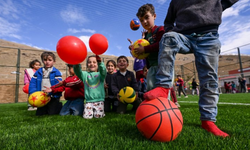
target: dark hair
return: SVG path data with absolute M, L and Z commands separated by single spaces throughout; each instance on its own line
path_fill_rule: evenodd
M 38 60 L 36 59 L 34 60 L 29 63 L 29 67 L 32 68 L 34 67 L 32 66 L 36 65 L 34 64 L 38 62 L 41 66 L 41 62 Z
M 68 69 L 69 68 L 73 68 L 73 65 L 71 64 L 67 64 Z
M 181 75 L 177 75 L 177 77 L 181 77 Z
M 155 14 L 155 9 L 153 5 L 151 4 L 147 4 L 149 3 L 142 5 L 138 10 L 137 14 L 136 15 L 139 19 L 139 17 L 143 17 L 148 11 L 153 15 Z
M 146 64 L 143 68 L 143 72 L 145 69 L 148 69 Z
M 54 53 L 50 52 L 44 52 L 41 54 L 41 58 L 42 62 L 44 58 L 47 59 L 49 55 L 50 56 L 52 57 L 55 62 L 56 60 L 56 58 Z
M 124 58 L 127 62 L 128 63 L 129 63 L 128 58 L 126 56 L 122 55 L 123 56 L 119 56 L 117 59 L 117 63 L 119 60 L 120 59 Z
M 111 62 L 114 66 L 116 69 L 116 62 L 113 60 L 108 60 L 106 64 L 106 66 Z

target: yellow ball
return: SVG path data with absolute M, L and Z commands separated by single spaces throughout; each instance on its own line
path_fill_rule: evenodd
M 144 53 L 139 55 L 134 52 L 134 48 L 138 48 L 140 43 L 142 46 L 147 46 L 151 44 L 146 40 L 144 39 L 140 39 L 136 41 L 133 45 L 132 51 L 131 52 L 132 56 L 133 56 L 139 59 L 146 59 L 144 58 L 148 57 L 149 53 Z
M 120 90 L 118 96 L 119 94 L 120 101 L 126 104 L 127 103 L 133 103 L 135 101 L 136 95 L 136 94 L 133 88 L 128 86 L 125 87 Z
M 46 105 L 49 101 L 49 99 L 47 95 L 47 94 L 42 91 L 38 91 L 33 93 L 29 96 L 29 104 L 33 106 L 34 107 L 42 107 Z

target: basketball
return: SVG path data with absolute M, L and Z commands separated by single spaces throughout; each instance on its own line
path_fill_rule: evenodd
M 176 105 L 171 101 L 170 101 L 166 98 L 161 97 L 151 100 L 146 100 L 141 103 L 137 109 L 135 117 L 136 123 L 138 129 L 142 134 L 144 136 L 148 139 L 150 140 L 164 142 L 169 142 L 174 140 L 177 138 L 181 131 L 183 126 L 183 120 L 182 115 L 180 111 Z
M 46 105 L 49 101 L 49 99 L 47 95 L 47 94 L 42 91 L 38 91 L 33 93 L 29 96 L 29 104 L 33 106 L 34 107 L 42 107 Z
M 78 64 L 84 61 L 87 55 L 87 49 L 83 41 L 80 39 L 74 36 L 64 36 L 66 37 L 62 37 L 58 42 L 56 48 L 58 55 L 63 61 L 69 64 L 76 65 L 74 64 Z
M 120 101 L 126 104 L 127 103 L 133 103 L 135 101 L 136 95 L 136 94 L 133 88 L 128 86 L 125 87 L 120 90 L 118 96 L 119 94 Z
M 136 30 L 138 30 L 140 26 L 140 23 L 138 19 L 132 19 L 130 22 L 130 28 L 135 31 Z
M 146 40 L 144 39 L 140 39 L 136 41 L 135 42 L 133 45 L 133 47 L 131 51 L 132 56 L 139 59 L 144 59 L 150 54 L 148 53 L 144 53 L 139 55 L 134 52 L 134 48 L 138 48 L 140 46 L 137 44 L 141 44 L 143 46 L 147 46 L 151 44 Z

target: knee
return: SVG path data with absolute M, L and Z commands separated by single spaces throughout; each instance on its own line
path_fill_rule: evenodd
M 177 41 L 178 33 L 174 32 L 168 32 L 164 34 L 162 40 L 162 44 L 165 46 L 172 47 L 177 45 L 179 43 Z
M 218 82 L 211 80 L 206 82 L 205 82 L 202 87 L 205 89 L 217 89 L 218 87 Z

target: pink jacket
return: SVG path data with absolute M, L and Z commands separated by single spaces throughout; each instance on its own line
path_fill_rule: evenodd
M 36 70 L 29 68 L 27 69 L 25 69 L 24 72 L 24 85 L 28 84 L 28 82 L 29 84 L 32 77 L 36 71 Z

